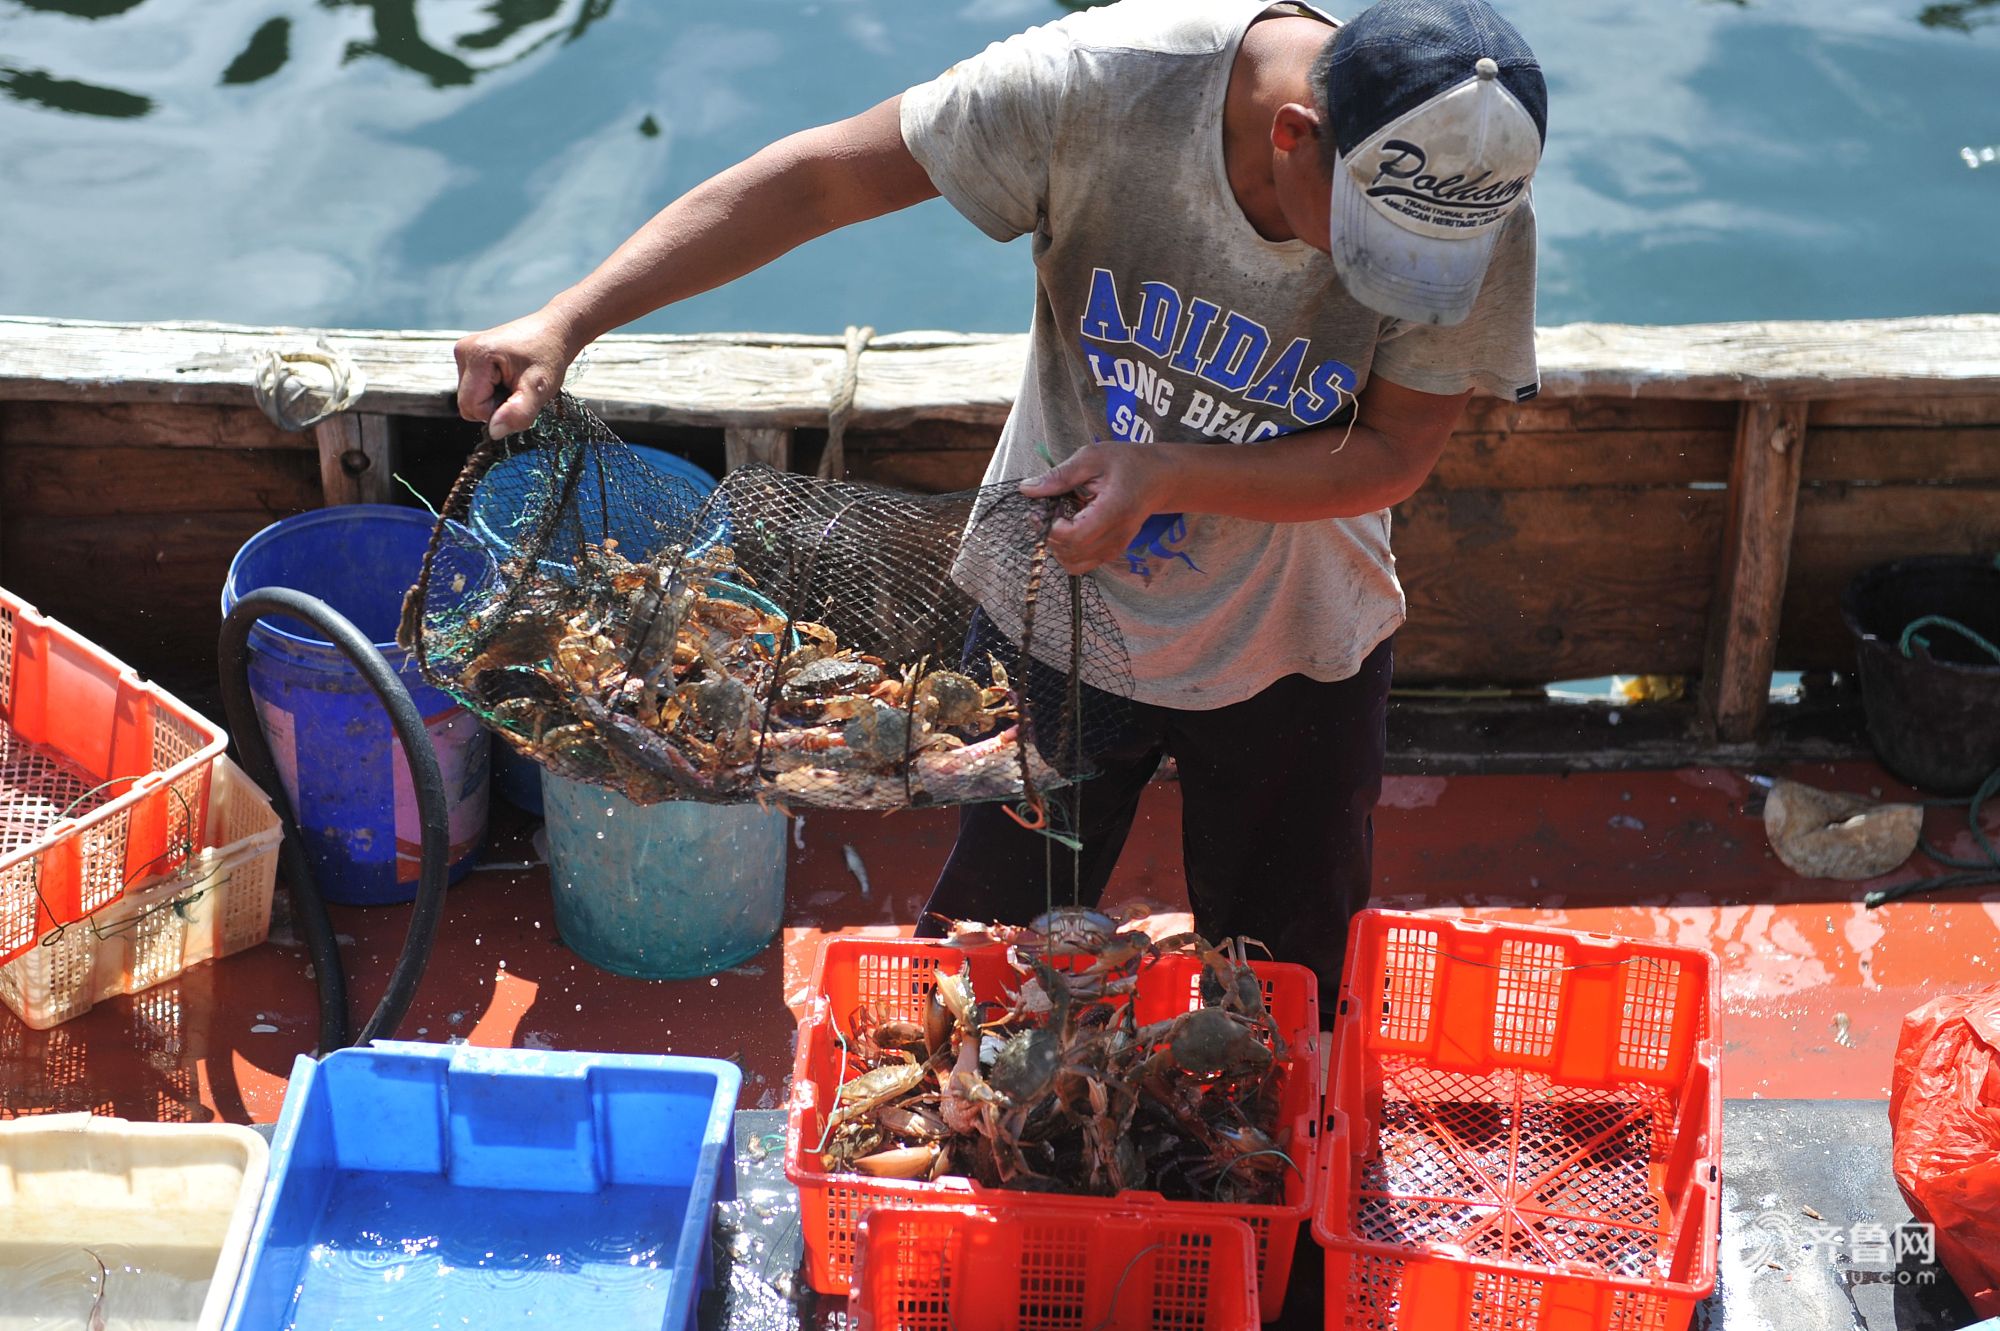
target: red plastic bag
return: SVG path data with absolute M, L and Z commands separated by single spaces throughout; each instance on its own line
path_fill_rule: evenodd
M 1981 1316 L 2000 1316 L 2000 983 L 1980 991 L 1936 998 L 1905 1017 L 1897 1050 L 1890 1105 L 1894 1173 L 1916 1220 L 1935 1225 L 1937 1256 Z

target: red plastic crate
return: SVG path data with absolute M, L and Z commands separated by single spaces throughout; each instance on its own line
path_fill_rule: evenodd
M 1260 1324 L 1253 1234 L 1241 1220 L 1136 1213 L 1093 1216 L 884 1207 L 870 1211 L 858 1228 L 854 1279 L 848 1302 L 848 1331 L 1085 1331 L 1089 1328 L 1150 1328 L 1154 1331 L 1254 1331 Z
M 227 743 L 223 731 L 57 621 L 42 617 L 23 601 L 0 589 L 0 965 L 23 954 L 53 929 L 74 923 L 119 898 L 129 884 L 177 870 L 191 851 L 203 848 L 212 767 Z
M 1127 1191 L 1109 1199 L 988 1188 L 962 1176 L 924 1182 L 827 1173 L 817 1153 L 827 1107 L 837 1096 L 843 1057 L 834 1035 L 836 1013 L 842 1029 L 858 1005 L 867 1004 L 879 1019 L 920 1020 L 940 967 L 955 972 L 969 959 L 975 992 L 984 1000 L 1017 987 L 1022 975 L 1007 962 L 1005 946 L 965 950 L 932 941 L 835 937 L 823 946 L 815 973 L 813 1002 L 800 1026 L 789 1112 L 786 1172 L 799 1194 L 809 1282 L 821 1294 L 849 1293 L 858 1223 L 874 1206 L 972 1206 L 999 1214 L 1028 1207 L 1045 1214 L 1097 1217 L 1111 1210 L 1237 1218 L 1248 1224 L 1256 1238 L 1262 1315 L 1273 1319 L 1281 1308 L 1299 1228 L 1311 1216 L 1319 1147 L 1320 1063 L 1316 980 L 1304 966 L 1252 962 L 1264 985 L 1267 1008 L 1289 1041 L 1280 1079 L 1280 1122 L 1287 1150 L 1304 1177 L 1286 1173 L 1284 1202 L 1262 1206 L 1170 1201 L 1156 1192 Z M 1133 1001 L 1141 1025 L 1199 1007 L 1200 963 L 1179 955 L 1161 958 L 1142 969 Z
M 1448 1325 L 1530 1331 L 1678 1331 L 1715 1284 L 1720 1213 L 1719 982 L 1707 951 L 1562 930 L 1368 910 L 1352 922 L 1335 1031 L 1321 1202 L 1313 1227 L 1326 1252 L 1327 1327 L 1369 1331 L 1424 1331 Z

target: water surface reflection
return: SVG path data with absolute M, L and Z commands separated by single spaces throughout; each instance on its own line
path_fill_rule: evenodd
M 0 0 L 0 234 L 33 264 L 0 265 L 0 310 L 64 316 L 458 328 L 512 317 L 574 279 L 675 194 L 787 131 L 854 112 L 1023 27 L 1056 18 L 1090 0 L 741 0 L 722 8 L 674 0 L 283 0 L 254 8 L 195 0 Z M 2000 172 L 1987 170 L 2000 0 L 1869 0 L 1834 8 L 1804 0 L 1672 0 L 1636 7 L 1591 0 L 1498 0 L 1541 51 L 1554 90 L 1548 156 L 1536 189 L 1543 237 L 1541 321 L 1852 317 L 1990 308 L 2000 285 L 2000 254 L 1986 243 Z M 834 331 L 849 323 L 1003 331 L 1026 325 L 1031 291 L 1023 247 L 997 247 L 938 202 L 808 246 L 747 279 L 644 320 L 650 330 Z M 1172 205 L 1140 196 L 1102 200 L 1108 213 Z
M 365 10 L 372 24 L 372 35 L 346 41 L 341 62 L 379 57 L 422 76 L 436 89 L 471 85 L 480 75 L 527 58 L 550 44 L 576 41 L 611 10 L 614 0 L 494 0 L 469 12 L 473 25 L 462 31 L 429 32 L 419 12 L 425 0 L 317 0 L 321 8 Z M 0 92 L 46 109 L 111 118 L 131 118 L 149 113 L 153 105 L 151 98 L 38 70 L 13 69 L 0 64 Z M 280 14 L 257 27 L 218 77 L 223 85 L 248 85 L 271 77 L 282 70 L 291 56 L 293 18 Z M 113 17 L 135 9 L 146 0 L 13 0 L 23 8 L 91 20 Z M 430 11 L 464 14 L 467 7 L 431 4 Z

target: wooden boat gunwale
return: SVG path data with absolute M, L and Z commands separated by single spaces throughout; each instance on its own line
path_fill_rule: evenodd
M 1543 393 L 1528 403 L 1475 400 L 1430 484 L 1396 512 L 1398 557 L 1412 608 L 1399 642 L 1399 684 L 1482 686 L 1397 704 L 1397 764 L 1424 771 L 1642 766 L 1856 753 L 1860 740 L 1851 707 L 1769 708 L 1771 670 L 1845 671 L 1853 656 L 1834 603 L 1843 582 L 1866 564 L 1913 554 L 2000 550 L 2000 314 L 1858 321 L 1651 326 L 1580 324 L 1538 330 Z M 0 580 L 154 670 L 203 665 L 193 625 L 158 666 L 92 589 L 75 585 L 75 558 L 96 555 L 129 566 L 160 619 L 212 620 L 219 554 L 269 520 L 323 503 L 395 500 L 398 462 L 454 427 L 452 331 L 258 328 L 200 322 L 128 324 L 0 316 Z M 845 337 L 765 334 L 613 335 L 592 346 L 571 382 L 616 429 L 707 452 L 715 462 L 810 466 L 843 376 L 855 376 L 846 440 L 851 475 L 910 488 L 946 490 L 975 482 L 1020 378 L 1026 337 L 918 331 L 877 336 L 851 364 Z M 353 409 L 300 434 L 278 430 L 253 406 L 256 371 L 268 352 L 308 350 L 322 340 L 367 380 Z M 1502 696 L 1519 685 L 1608 672 L 1678 674 L 1699 680 L 1690 703 L 1607 712 Z

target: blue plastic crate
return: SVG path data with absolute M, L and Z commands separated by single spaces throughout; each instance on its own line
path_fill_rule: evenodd
M 693 1328 L 697 1296 L 710 1275 L 709 1232 L 713 1203 L 734 1195 L 731 1125 L 741 1077 L 732 1063 L 699 1058 L 555 1052 L 382 1042 L 296 1063 L 273 1144 L 268 1185 L 225 1331 L 333 1331 L 350 1327 L 404 1329 Z

